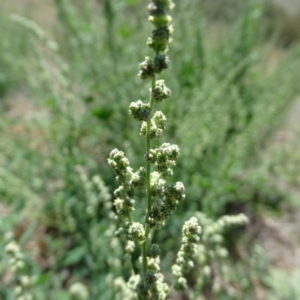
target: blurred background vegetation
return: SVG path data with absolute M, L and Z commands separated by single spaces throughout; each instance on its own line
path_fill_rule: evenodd
M 123 244 L 114 236 L 115 222 L 113 215 L 112 192 L 116 185 L 113 174 L 106 162 L 109 152 L 116 147 L 125 151 L 135 169 L 143 163 L 144 141 L 139 135 L 137 126 L 128 116 L 129 102 L 147 98 L 148 85 L 137 78 L 138 65 L 149 52 L 145 40 L 152 30 L 147 21 L 146 0 L 113 1 L 105 0 L 22 0 L 5 0 L 0 2 L 0 129 L 0 231 L 6 238 L 0 240 L 2 250 L 13 235 L 22 248 L 27 273 L 37 278 L 29 289 L 36 299 L 83 299 L 69 291 L 73 283 L 80 282 L 88 289 L 90 299 L 121 299 L 122 285 L 115 282 L 115 277 L 124 276 Z M 300 299 L 300 291 L 297 285 L 300 247 L 299 230 L 300 221 L 299 204 L 300 170 L 299 137 L 300 103 L 300 5 L 298 1 L 212 0 L 177 1 L 173 13 L 175 31 L 169 54 L 172 64 L 164 78 L 172 91 L 172 97 L 162 109 L 169 120 L 163 141 L 177 143 L 182 151 L 175 178 L 186 184 L 187 199 L 156 239 L 163 242 L 164 265 L 168 267 L 179 244 L 178 233 L 185 219 L 201 211 L 213 220 L 225 214 L 246 213 L 251 221 L 247 228 L 232 231 L 226 235 L 225 244 L 230 254 L 224 283 L 218 289 L 210 283 L 197 294 L 197 284 L 191 273 L 190 286 L 194 293 L 174 294 L 173 299 Z M 8 267 L 7 254 L 0 249 L 0 299 L 16 299 L 15 287 L 19 280 Z

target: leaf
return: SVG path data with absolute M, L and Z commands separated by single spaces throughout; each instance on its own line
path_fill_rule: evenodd
M 45 273 L 43 274 L 42 274 L 39 276 L 38 277 L 36 281 L 35 282 L 36 287 L 38 285 L 42 285 L 47 282 L 48 282 L 50 278 L 50 274 L 49 273 Z
M 64 261 L 64 264 L 65 266 L 72 265 L 79 263 L 86 254 L 87 250 L 85 246 L 81 246 L 74 249 L 70 250 L 67 252 L 67 256 Z
M 108 107 L 100 107 L 98 108 L 93 110 L 92 112 L 93 116 L 94 116 L 100 120 L 106 120 L 110 118 L 113 114 L 114 113 L 113 109 L 112 109 Z

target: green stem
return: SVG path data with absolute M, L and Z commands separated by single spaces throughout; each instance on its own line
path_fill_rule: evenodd
M 147 161 L 146 166 L 146 184 L 147 206 L 148 213 L 151 209 L 152 204 L 151 191 L 151 163 Z M 145 241 L 142 246 L 143 269 L 143 271 L 144 276 L 147 270 L 147 251 L 148 241 L 151 242 L 151 236 L 149 240 L 149 238 L 151 230 L 150 229 L 148 225 L 147 223 L 145 226 Z M 147 121 L 147 126 L 146 145 L 146 155 L 148 154 L 151 148 L 151 119 Z M 152 79 L 152 90 L 155 89 L 156 80 L 156 76 L 154 75 Z M 152 110 L 154 101 L 153 100 L 152 96 L 150 96 L 150 108 L 152 112 Z
M 145 240 L 143 244 L 142 245 L 142 252 L 143 268 L 143 275 L 144 277 L 147 271 L 147 236 L 145 233 Z
M 147 208 L 149 212 L 150 210 L 152 205 L 151 192 L 151 163 L 149 162 L 147 162 L 146 167 L 146 182 L 147 204 Z M 151 119 L 147 121 L 147 127 L 146 146 L 146 154 L 148 154 L 151 148 L 151 136 L 150 138 L 151 132 Z M 150 107 L 152 113 L 153 103 L 153 99 L 150 95 Z M 152 81 L 152 89 L 156 88 L 155 87 L 155 76 L 154 74 Z

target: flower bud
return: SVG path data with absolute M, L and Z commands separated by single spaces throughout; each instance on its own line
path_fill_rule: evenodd
M 69 292 L 74 299 L 79 300 L 85 300 L 89 299 L 89 294 L 86 286 L 79 282 L 76 282 L 71 285 L 69 289 Z
M 182 182 L 177 182 L 166 188 L 164 193 L 166 198 L 170 199 L 172 201 L 179 201 L 179 202 L 185 199 L 185 193 L 184 195 L 185 188 Z
M 152 78 L 154 76 L 155 72 L 154 68 L 154 64 L 152 60 L 150 57 L 146 57 L 144 63 L 143 61 L 140 65 L 140 71 L 138 75 L 141 79 L 145 79 Z
M 144 241 L 145 237 L 145 231 L 144 227 L 141 223 L 137 222 L 133 222 L 130 226 L 128 230 L 129 237 L 133 240 L 137 242 L 141 242 Z
M 157 79 L 155 88 L 150 90 L 151 91 L 151 95 L 155 102 L 161 102 L 165 99 L 169 98 L 171 95 L 171 90 L 165 86 L 167 85 L 164 84 L 164 80 L 158 80 Z
M 153 62 L 153 66 L 154 72 L 160 74 L 162 71 L 163 70 L 168 68 L 170 64 L 170 60 L 169 59 L 166 55 L 162 54 L 158 54 L 154 57 Z
M 155 15 L 149 16 L 148 20 L 152 23 L 157 27 L 162 27 L 167 25 L 172 21 L 172 17 L 166 14 L 162 15 Z
M 143 103 L 141 100 L 137 100 L 139 101 L 133 102 L 131 103 L 129 107 L 129 112 L 132 117 L 133 115 L 133 118 L 139 121 L 148 121 L 151 117 L 151 112 L 150 105 L 148 104 Z
M 138 171 L 132 174 L 131 181 L 132 186 L 136 187 L 139 186 L 141 187 L 142 186 L 145 184 L 146 174 L 145 168 L 144 167 L 140 167 Z
M 149 248 L 148 247 L 148 251 L 147 255 L 152 258 L 155 258 L 159 256 L 161 252 L 161 251 L 158 244 L 151 244 Z
M 156 151 L 154 149 L 150 149 L 149 151 L 145 156 L 147 162 L 154 163 L 156 162 Z

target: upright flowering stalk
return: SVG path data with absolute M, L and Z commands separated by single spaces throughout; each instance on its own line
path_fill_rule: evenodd
M 152 243 L 154 232 L 162 227 L 177 207 L 179 203 L 185 199 L 185 189 L 183 183 L 179 182 L 167 184 L 166 180 L 173 175 L 172 167 L 176 164 L 176 160 L 179 154 L 179 147 L 173 144 L 165 143 L 154 149 L 151 144 L 152 140 L 158 138 L 163 134 L 166 118 L 162 111 L 155 111 L 154 105 L 159 104 L 171 96 L 171 92 L 162 79 L 157 79 L 164 69 L 169 67 L 170 61 L 166 54 L 173 30 L 171 23 L 172 19 L 166 12 L 175 6 L 171 0 L 152 0 L 148 6 L 149 14 L 149 20 L 155 27 L 147 41 L 148 46 L 154 50 L 154 57 L 147 57 L 140 65 L 139 78 L 151 81 L 150 96 L 149 103 L 139 100 L 130 104 L 129 113 L 135 119 L 141 122 L 140 134 L 146 137 L 145 167 L 140 167 L 137 171 L 133 171 L 128 160 L 122 151 L 115 149 L 111 151 L 108 161 L 109 165 L 114 169 L 119 186 L 114 193 L 116 198 L 114 203 L 117 215 L 121 225 L 117 233 L 125 235 L 128 241 L 125 251 L 130 255 L 134 251 L 133 245 L 138 245 L 141 252 L 141 264 L 142 275 L 134 275 L 129 282 L 136 294 L 138 299 L 166 299 L 169 289 L 168 285 L 163 280 L 163 276 L 160 271 L 159 260 L 160 249 L 158 245 Z M 175 287 L 185 287 L 185 281 L 182 276 L 191 264 L 190 259 L 195 251 L 195 243 L 199 240 L 200 228 L 197 219 L 193 218 L 183 227 L 183 245 L 180 250 L 175 267 Z M 140 223 L 133 220 L 131 214 L 134 209 L 135 200 L 130 197 L 134 188 L 143 188 L 145 192 L 145 205 L 146 209 L 144 221 Z M 142 199 L 137 203 L 141 205 Z

